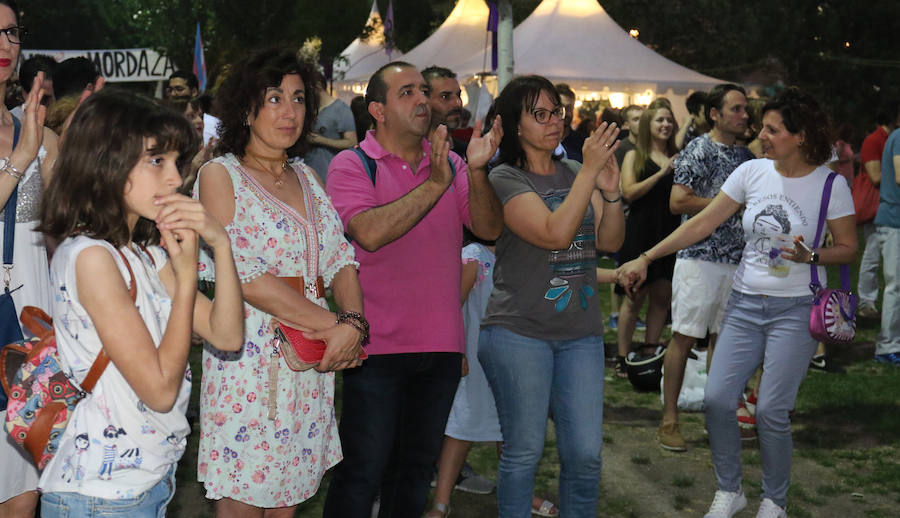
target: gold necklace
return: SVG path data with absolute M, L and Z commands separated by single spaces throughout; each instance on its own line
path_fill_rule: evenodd
M 281 188 L 284 184 L 284 176 L 286 171 L 290 169 L 290 167 L 287 161 L 287 153 L 283 152 L 281 156 L 277 157 L 269 157 L 257 154 L 246 148 L 245 152 L 249 156 L 259 165 L 261 170 L 270 175 L 274 178 L 274 184 L 276 188 Z M 261 160 L 264 160 L 268 162 L 281 162 L 281 173 L 277 174 L 271 171 L 263 164 Z

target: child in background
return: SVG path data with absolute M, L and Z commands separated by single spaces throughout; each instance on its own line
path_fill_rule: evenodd
M 240 287 L 227 234 L 197 201 L 176 193 L 200 139 L 184 116 L 133 94 L 106 90 L 89 97 L 76 111 L 56 164 L 56 172 L 43 198 L 40 231 L 61 242 L 52 259 L 50 276 L 55 295 L 51 312 L 62 367 L 77 380 L 82 380 L 101 350 L 111 359 L 92 393 L 78 404 L 59 444 L 59 449 L 40 477 L 43 517 L 80 516 L 162 517 L 174 491 L 174 474 L 190 430 L 185 416 L 192 376 L 187 364 L 192 329 L 217 348 L 236 351 L 243 342 L 243 311 Z M 215 301 L 197 295 L 198 240 L 202 238 L 217 256 Z M 137 288 L 135 301 L 128 292 L 132 277 Z
M 490 493 L 495 486 L 472 470 L 460 477 L 465 461 L 473 442 L 498 442 L 498 452 L 503 440 L 493 396 L 477 357 L 478 341 L 481 320 L 493 287 L 494 246 L 479 242 L 471 242 L 462 249 L 462 281 L 461 299 L 466 339 L 466 354 L 463 360 L 463 376 L 458 387 L 445 431 L 445 437 L 440 458 L 436 490 L 432 510 L 426 514 L 426 518 L 443 518 L 449 515 L 449 504 L 451 492 L 457 484 L 464 484 L 469 479 L 477 480 L 482 488 L 462 489 L 477 493 Z M 549 501 L 534 497 L 532 503 L 532 513 L 539 516 L 553 517 L 559 515 L 556 507 Z M 466 230 L 466 238 L 477 239 Z M 614 270 L 609 270 L 614 283 Z

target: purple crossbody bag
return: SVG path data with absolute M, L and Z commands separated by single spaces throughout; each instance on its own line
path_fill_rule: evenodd
M 856 327 L 855 314 L 858 302 L 858 297 L 850 291 L 850 273 L 849 266 L 845 264 L 840 265 L 841 289 L 832 289 L 821 286 L 818 276 L 817 265 L 810 265 L 811 273 L 811 281 L 809 285 L 814 297 L 811 310 L 809 324 L 810 333 L 813 338 L 824 343 L 837 344 L 844 344 L 851 343 L 855 337 Z M 831 172 L 825 183 L 820 208 L 816 236 L 812 246 L 817 246 L 821 241 L 824 226 L 833 183 L 838 173 Z

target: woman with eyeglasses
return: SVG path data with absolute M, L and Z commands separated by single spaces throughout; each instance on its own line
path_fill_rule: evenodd
M 619 189 L 619 172 L 615 158 L 617 126 L 602 124 L 583 144 L 584 165 L 554 156 L 554 150 L 562 137 L 565 113 L 553 84 L 541 76 L 516 77 L 503 89 L 495 103 L 496 113 L 502 118 L 503 132 L 497 164 L 489 178 L 504 207 L 504 229 L 497 242 L 493 292 L 490 296 L 479 339 L 479 358 L 495 397 L 504 441 L 498 473 L 498 505 L 500 518 L 530 516 L 534 475 L 543 451 L 548 413 L 553 413 L 561 465 L 559 495 L 561 516 L 593 516 L 597 502 L 601 465 L 604 353 L 596 274 L 597 249 L 617 251 L 624 238 L 624 220 Z
M 56 135 L 43 127 L 46 109 L 41 103 L 43 74 L 39 72 L 25 101 L 24 117 L 21 121 L 14 118 L 4 105 L 0 103 L 0 206 L 2 210 L 0 220 L 10 217 L 14 234 L 12 250 L 12 266 L 8 285 L 0 284 L 0 290 L 7 286 L 11 292 L 16 312 L 20 313 L 24 306 L 35 306 L 49 312 L 52 292 L 50 283 L 48 259 L 43 234 L 33 231 L 38 222 L 40 202 L 43 186 L 47 184 L 57 153 Z M 0 516 L 13 518 L 32 517 L 37 501 L 38 472 L 29 457 L 17 448 L 4 429 L 0 442 Z M 25 30 L 18 26 L 16 2 L 10 0 L 0 0 L 0 99 L 4 98 L 8 84 L 16 69 Z M 5 397 L 0 418 L 0 423 L 5 422 L 6 407 Z M 0 243 L 6 234 L 5 224 L 0 224 Z

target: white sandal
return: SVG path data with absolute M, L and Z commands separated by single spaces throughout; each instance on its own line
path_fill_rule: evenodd
M 448 518 L 450 515 L 450 508 L 448 504 L 439 503 L 435 503 L 432 509 L 426 514 L 425 518 Z M 433 513 L 441 513 L 438 517 Z
M 530 512 L 534 515 L 544 517 L 555 517 L 559 516 L 559 512 L 555 505 L 548 500 L 544 499 L 541 503 L 540 507 L 536 510 L 533 506 Z M 552 513 L 555 509 L 556 513 Z

